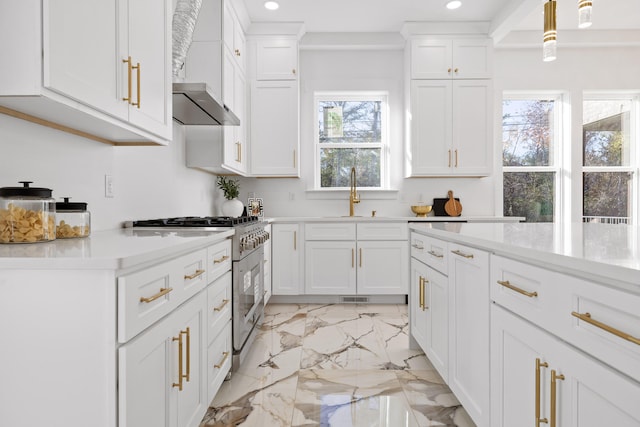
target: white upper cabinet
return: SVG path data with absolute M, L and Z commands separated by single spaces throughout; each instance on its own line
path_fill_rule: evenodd
M 475 39 L 411 39 L 411 79 L 446 79 L 450 78 L 461 79 L 491 78 L 492 69 L 492 49 L 491 40 L 483 38 Z
M 295 39 L 280 38 L 258 39 L 256 45 L 256 80 L 297 80 L 298 76 L 298 45 Z
M 229 1 L 224 1 L 223 39 L 226 48 L 231 52 L 236 63 L 244 74 L 246 67 L 246 45 L 245 34 L 238 18 Z
M 46 125 L 69 131 L 81 131 L 85 136 L 104 142 L 118 144 L 151 142 L 165 144 L 172 138 L 171 83 L 171 1 L 84 0 L 30 1 L 6 3 L 0 6 L 0 37 L 11 41 L 0 45 L 0 56 L 12 59 L 12 66 L 4 73 L 0 88 L 0 105 L 13 111 L 2 111 L 34 121 L 44 120 Z

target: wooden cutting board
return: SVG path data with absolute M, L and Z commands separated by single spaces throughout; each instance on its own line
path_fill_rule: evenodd
M 448 193 L 449 200 L 445 203 L 445 212 L 450 216 L 460 216 L 462 211 L 462 207 L 459 201 L 455 199 L 453 195 L 453 191 L 449 190 Z

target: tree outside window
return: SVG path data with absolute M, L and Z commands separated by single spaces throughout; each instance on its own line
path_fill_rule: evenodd
M 333 93 L 331 94 L 316 94 L 316 115 L 317 119 L 316 142 L 317 151 L 316 170 L 316 178 L 320 188 L 348 188 L 350 184 L 350 172 L 352 167 L 356 168 L 357 187 L 383 188 L 385 179 L 386 111 L 386 95 L 363 93 Z

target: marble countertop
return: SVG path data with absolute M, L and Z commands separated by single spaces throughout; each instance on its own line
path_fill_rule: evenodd
M 125 228 L 93 232 L 89 237 L 77 239 L 59 239 L 49 242 L 25 244 L 0 244 L 0 269 L 123 269 L 132 267 L 165 257 L 183 253 L 213 244 L 234 234 L 233 229 L 217 232 L 188 230 L 182 231 L 169 231 Z
M 396 221 L 407 222 L 498 222 L 517 222 L 524 221 L 525 217 L 507 217 L 485 216 L 461 216 L 457 217 L 443 216 L 429 216 L 425 217 L 407 216 L 352 216 L 301 216 L 297 217 L 279 217 L 269 218 L 272 223 L 312 222 L 343 222 L 347 221 L 358 222 L 392 222 Z
M 636 226 L 587 223 L 558 224 L 550 223 L 411 223 L 410 229 L 418 232 L 486 250 L 499 255 L 588 279 L 594 280 L 640 293 L 640 228 Z

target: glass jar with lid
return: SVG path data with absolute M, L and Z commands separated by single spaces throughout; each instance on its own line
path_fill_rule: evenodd
M 23 187 L 0 187 L 0 243 L 30 243 L 51 241 L 55 239 L 55 201 L 52 197 L 52 190 L 45 188 L 30 187 L 31 181 L 20 181 Z
M 68 197 L 64 197 L 62 202 L 56 202 L 56 238 L 60 239 L 71 238 L 78 238 L 90 236 L 90 213 L 87 209 L 87 203 L 81 202 L 70 202 Z

